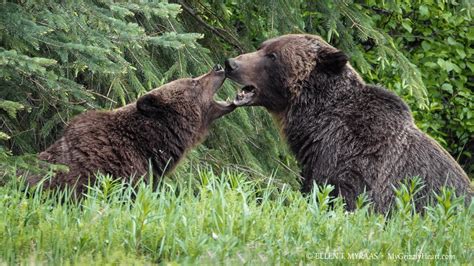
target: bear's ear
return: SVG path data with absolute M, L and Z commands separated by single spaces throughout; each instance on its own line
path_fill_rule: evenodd
M 317 63 L 317 67 L 322 71 L 334 73 L 340 73 L 346 64 L 348 60 L 348 56 L 343 52 L 339 50 L 331 49 L 322 49 L 318 54 Z
M 162 101 L 158 96 L 151 94 L 145 94 L 137 100 L 136 105 L 138 111 L 142 114 L 149 117 L 155 117 L 164 111 L 162 110 L 166 108 Z

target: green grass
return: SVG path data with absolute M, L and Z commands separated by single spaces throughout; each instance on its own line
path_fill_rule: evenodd
M 28 196 L 19 182 L 13 181 L 0 188 L 0 264 L 124 264 L 178 263 L 183 264 L 251 264 L 328 264 L 353 262 L 367 264 L 385 263 L 466 264 L 474 260 L 473 240 L 474 234 L 473 226 L 474 204 L 466 207 L 446 190 L 438 196 L 438 204 L 428 208 L 424 214 L 414 213 L 412 209 L 411 195 L 415 190 L 412 183 L 399 189 L 396 210 L 389 217 L 371 212 L 370 205 L 361 196 L 358 209 L 351 213 L 345 212 L 341 200 L 328 197 L 331 187 L 321 187 L 306 197 L 288 186 L 274 183 L 270 177 L 266 182 L 248 180 L 244 175 L 227 171 L 217 176 L 210 171 L 196 171 L 180 176 L 178 181 L 167 180 L 160 184 L 156 192 L 142 182 L 135 191 L 126 185 L 115 183 L 108 177 L 101 177 L 101 183 L 90 190 L 86 198 L 79 203 L 63 198 L 68 196 L 37 191 Z M 430 256 L 445 256 L 439 259 Z

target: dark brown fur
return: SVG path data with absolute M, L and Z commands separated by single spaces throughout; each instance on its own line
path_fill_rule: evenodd
M 235 104 L 264 106 L 280 120 L 287 140 L 302 168 L 303 185 L 302 192 L 310 192 L 314 181 L 320 184 L 328 183 L 334 185 L 337 193 L 344 196 L 348 209 L 354 209 L 357 195 L 367 190 L 373 201 L 377 210 L 384 212 L 388 210 L 394 197 L 393 186 L 397 187 L 402 179 L 417 176 L 421 176 L 426 186 L 419 195 L 418 210 L 432 191 L 438 192 L 442 186 L 452 187 L 459 195 L 467 193 L 469 202 L 472 196 L 472 189 L 467 176 L 455 160 L 436 142 L 417 128 L 407 105 L 395 94 L 383 88 L 365 84 L 358 74 L 350 65 L 345 54 L 323 41 L 319 36 L 307 35 L 286 35 L 264 42 L 258 51 L 242 55 L 226 61 L 226 72 L 228 77 L 246 86 L 244 90 L 253 91 L 237 98 Z
M 122 178 L 139 177 L 146 174 L 151 162 L 154 174 L 158 177 L 172 169 L 185 154 L 187 150 L 200 142 L 204 137 L 211 122 L 225 114 L 235 109 L 235 105 L 215 102 L 213 96 L 225 78 L 224 71 L 216 69 L 196 79 L 182 79 L 174 81 L 154 90 L 139 98 L 137 102 L 112 111 L 90 111 L 80 115 L 71 121 L 60 139 L 39 155 L 40 159 L 51 163 L 68 165 L 69 173 L 60 172 L 44 185 L 48 187 L 56 187 L 75 186 L 78 193 L 82 192 L 84 185 L 95 180 L 94 174 L 100 172 Z M 30 177 L 29 184 L 35 184 L 39 181 L 39 177 Z

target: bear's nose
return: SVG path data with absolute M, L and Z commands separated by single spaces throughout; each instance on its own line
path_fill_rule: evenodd
M 237 62 L 236 64 L 235 60 L 230 58 L 230 59 L 225 60 L 225 71 L 227 72 L 231 72 L 237 69 L 238 67 Z

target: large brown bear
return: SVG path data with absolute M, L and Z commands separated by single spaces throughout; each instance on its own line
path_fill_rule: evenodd
M 65 130 L 62 137 L 47 149 L 39 154 L 39 159 L 52 163 L 65 165 L 69 167 L 69 172 L 59 172 L 43 185 L 47 187 L 54 187 L 75 186 L 79 196 L 87 183 L 93 183 L 95 179 L 94 175 L 99 171 L 120 178 L 140 177 L 148 171 L 150 163 L 153 169 L 154 175 L 158 177 L 172 169 L 190 148 L 199 143 L 204 137 L 211 122 L 235 109 L 236 105 L 214 101 L 213 96 L 222 84 L 225 78 L 224 70 L 218 64 L 212 71 L 199 77 L 180 79 L 153 90 L 141 97 L 135 102 L 120 108 L 110 111 L 90 111 L 80 115 L 71 121 Z M 32 185 L 39 181 L 41 177 L 31 177 L 28 181 Z
M 373 201 L 376 210 L 386 212 L 390 208 L 394 195 L 393 186 L 397 186 L 405 177 L 420 176 L 426 185 L 419 195 L 418 209 L 425 203 L 427 196 L 445 186 L 453 187 L 458 194 L 472 193 L 468 177 L 455 160 L 436 142 L 417 128 L 407 105 L 395 94 L 381 87 L 366 84 L 348 62 L 345 54 L 328 44 L 318 36 L 310 35 L 287 35 L 265 41 L 257 51 L 226 60 L 226 76 L 244 86 L 234 102 L 236 105 L 263 106 L 276 117 L 290 146 L 302 168 L 303 192 L 310 191 L 314 181 L 319 184 L 329 183 L 335 186 L 335 192 L 344 197 L 348 209 L 354 209 L 357 196 L 366 190 Z

